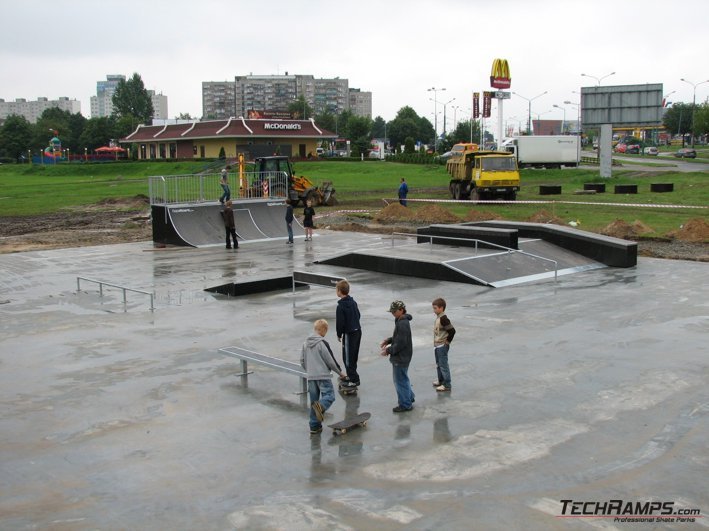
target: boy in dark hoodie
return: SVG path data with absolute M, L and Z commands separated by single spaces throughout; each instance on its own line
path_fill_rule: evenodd
M 302 347 L 301 364 L 307 373 L 308 389 L 311 404 L 309 424 L 311 434 L 316 434 L 322 432 L 322 423 L 325 413 L 336 399 L 331 378 L 331 371 L 335 371 L 342 377 L 346 376 L 337 363 L 329 346 L 324 337 L 327 333 L 329 325 L 327 321 L 322 318 L 314 322 L 314 333 L 307 338 Z
M 345 280 L 341 280 L 336 283 L 337 295 L 339 299 L 336 312 L 336 331 L 338 339 L 342 344 L 342 358 L 348 378 L 341 383 L 342 387 L 357 388 L 360 384 L 360 378 L 357 371 L 358 357 L 361 339 L 360 313 L 356 302 L 349 294 L 351 285 Z
M 406 312 L 405 304 L 398 300 L 391 303 L 389 311 L 395 317 L 395 329 L 392 337 L 383 340 L 380 345 L 382 349 L 381 356 L 389 356 L 393 371 L 393 379 L 398 399 L 398 405 L 393 408 L 393 412 L 398 413 L 412 410 L 415 397 L 408 375 L 408 368 L 411 361 L 413 350 L 410 323 L 413 317 Z

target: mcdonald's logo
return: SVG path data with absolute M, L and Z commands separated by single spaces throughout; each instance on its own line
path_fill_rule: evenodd
M 493 61 L 490 79 L 491 87 L 501 89 L 507 89 L 511 87 L 511 76 L 508 61 L 505 59 L 500 59 L 498 58 Z

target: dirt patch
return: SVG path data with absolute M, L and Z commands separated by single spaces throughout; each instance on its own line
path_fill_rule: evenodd
M 635 240 L 644 234 L 649 234 L 654 232 L 652 228 L 638 220 L 637 220 L 630 224 L 623 220 L 617 219 L 605 227 L 601 232 L 601 234 L 618 238 L 630 240 Z
M 151 240 L 152 236 L 148 198 L 143 195 L 126 199 L 109 199 L 84 208 L 80 212 L 69 210 L 40 216 L 22 217 L 0 217 L 0 254 L 33 250 L 88 246 Z
M 428 204 L 415 210 L 414 213 L 414 218 L 418 221 L 426 223 L 456 223 L 461 221 L 459 217 L 453 214 L 439 205 L 433 204 Z
M 464 221 L 474 222 L 481 221 L 500 220 L 503 218 L 501 216 L 495 213 L 491 212 L 478 211 L 473 209 L 468 212 L 464 217 Z
M 565 225 L 566 223 L 560 218 L 551 214 L 547 210 L 542 209 L 529 217 L 527 221 L 537 223 L 539 223 Z
M 376 214 L 373 219 L 377 222 L 394 222 L 404 220 L 410 220 L 414 219 L 414 214 L 413 210 L 403 206 L 398 203 L 393 203 L 388 205 Z
M 693 218 L 683 225 L 680 229 L 669 234 L 671 236 L 681 241 L 690 242 L 709 242 L 709 224 L 703 218 Z

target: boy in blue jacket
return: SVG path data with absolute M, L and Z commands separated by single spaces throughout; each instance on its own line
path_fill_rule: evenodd
M 358 357 L 361 339 L 360 313 L 356 301 L 349 295 L 350 289 L 349 283 L 343 279 L 336 283 L 337 296 L 339 297 L 336 313 L 336 331 L 338 339 L 342 344 L 342 358 L 348 378 L 342 382 L 341 386 L 345 388 L 357 388 L 360 384 L 360 378 L 357 371 Z

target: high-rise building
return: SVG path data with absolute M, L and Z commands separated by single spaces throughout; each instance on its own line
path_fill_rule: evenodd
M 229 117 L 236 116 L 235 101 L 235 89 L 236 83 L 233 81 L 226 81 L 222 82 L 202 82 L 202 93 L 203 115 L 203 119 L 228 119 Z
M 91 96 L 90 100 L 91 112 L 91 117 L 93 118 L 110 116 L 113 112 L 113 107 L 112 98 L 119 83 L 126 80 L 126 76 L 122 75 L 107 75 L 105 80 L 97 81 L 96 96 Z
M 150 95 L 153 108 L 153 119 L 168 119 L 168 97 L 162 94 L 156 94 L 154 90 L 148 90 L 148 94 Z
M 36 123 L 39 118 L 45 110 L 52 108 L 57 108 L 75 114 L 81 112 L 81 105 L 78 100 L 65 97 L 60 97 L 55 100 L 50 100 L 45 97 L 40 97 L 33 101 L 29 101 L 24 98 L 18 98 L 12 102 L 5 102 L 4 99 L 0 99 L 0 119 L 5 119 L 12 115 L 17 115 L 22 116 L 31 123 Z
M 234 82 L 202 82 L 203 119 L 222 119 L 230 117 L 265 115 L 271 116 L 286 112 L 293 102 L 302 96 L 316 115 L 327 111 L 338 115 L 345 110 L 350 110 L 357 115 L 371 117 L 371 93 L 356 91 L 360 94 L 355 96 L 356 108 L 351 108 L 351 99 L 348 79 L 317 79 L 311 75 L 260 75 L 236 76 Z
M 126 76 L 122 75 L 107 75 L 105 80 L 97 81 L 97 95 L 90 98 L 91 112 L 91 117 L 93 118 L 110 116 L 114 112 L 113 99 L 116 89 L 121 81 L 126 81 Z M 150 95 L 154 110 L 153 118 L 160 119 L 166 119 L 168 114 L 168 106 L 167 97 L 161 93 L 157 95 L 154 90 L 148 90 L 148 94 Z
M 372 118 L 372 92 L 361 91 L 360 89 L 350 88 L 349 91 L 349 106 L 350 110 L 354 115 L 363 117 Z

